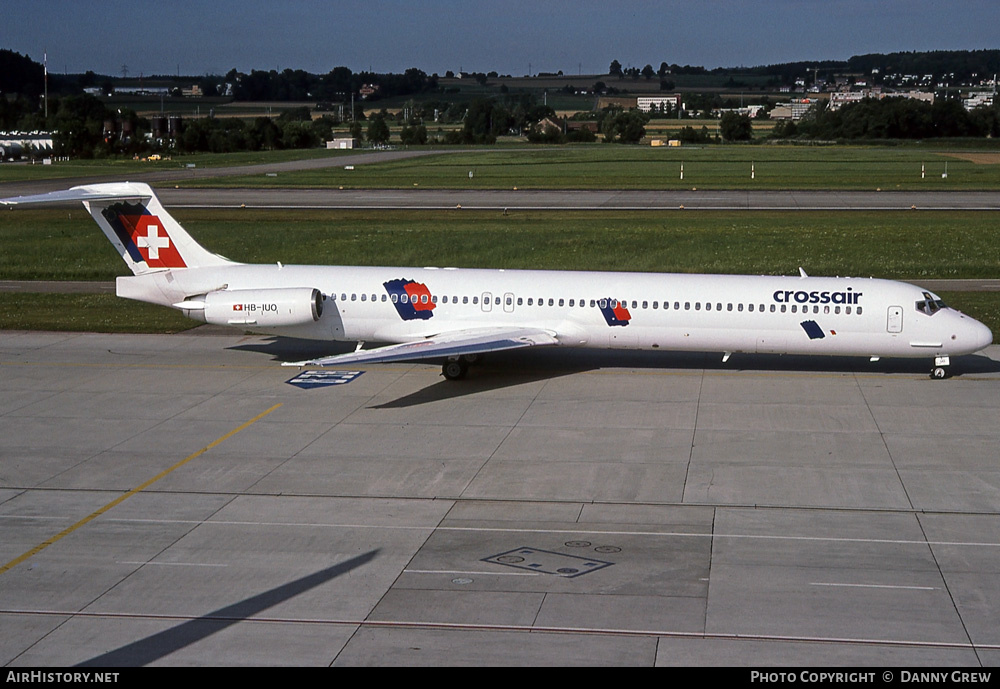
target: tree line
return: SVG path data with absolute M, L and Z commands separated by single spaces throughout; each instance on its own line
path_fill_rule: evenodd
M 784 121 L 777 123 L 772 131 L 772 137 L 786 139 L 843 140 L 926 139 L 968 137 L 1000 137 L 1000 105 L 983 106 L 967 112 L 960 101 L 952 100 L 937 100 L 933 103 L 897 97 L 887 97 L 882 99 L 866 99 L 831 111 L 825 102 L 818 103 L 799 121 Z

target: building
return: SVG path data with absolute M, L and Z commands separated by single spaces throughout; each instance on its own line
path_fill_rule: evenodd
M 326 149 L 336 149 L 340 150 L 349 149 L 353 149 L 357 147 L 358 143 L 357 139 L 347 137 L 342 138 L 336 138 L 326 142 Z
M 681 106 L 681 96 L 678 94 L 670 95 L 644 96 L 637 97 L 636 104 L 639 110 L 643 112 L 664 112 L 668 110 L 678 110 Z
M 49 132 L 34 131 L 36 132 L 0 132 L 0 159 L 17 159 L 33 153 L 49 155 L 53 149 L 53 134 Z
M 784 104 L 779 104 L 769 112 L 771 120 L 800 120 L 805 114 L 817 101 L 813 99 L 804 98 L 806 99 L 796 99 Z
M 968 112 L 980 106 L 992 107 L 995 101 L 995 91 L 982 91 L 980 92 L 970 92 L 967 97 L 963 100 L 963 106 Z
M 933 104 L 934 100 L 933 92 L 910 90 L 912 91 L 884 91 L 876 89 L 864 89 L 856 91 L 842 91 L 830 93 L 830 111 L 836 110 L 848 104 L 859 102 L 867 98 L 878 100 L 892 97 L 913 99 Z

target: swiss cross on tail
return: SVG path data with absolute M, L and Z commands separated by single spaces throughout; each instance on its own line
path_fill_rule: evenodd
M 136 204 L 122 203 L 107 207 L 103 213 L 134 262 L 144 261 L 150 268 L 183 268 L 187 265 L 167 233 L 163 223 L 157 216 L 149 214 L 143 206 Z

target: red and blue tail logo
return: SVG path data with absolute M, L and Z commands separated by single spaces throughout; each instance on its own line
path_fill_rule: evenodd
M 606 321 L 609 326 L 626 326 L 630 323 L 631 316 L 624 302 L 619 302 L 613 299 L 608 299 L 599 301 L 599 307 Z
M 185 268 L 186 264 L 174 243 L 168 235 L 163 222 L 157 216 L 153 215 L 141 204 L 117 203 L 102 210 L 102 214 L 108 222 L 132 259 L 134 263 L 144 262 L 151 268 Z
M 412 320 L 416 319 L 425 320 L 430 319 L 433 315 L 433 310 L 436 306 L 426 285 L 412 280 L 396 279 L 383 283 L 400 317 L 404 320 Z

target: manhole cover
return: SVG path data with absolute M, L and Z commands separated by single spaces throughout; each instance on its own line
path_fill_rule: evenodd
M 615 563 L 606 561 L 529 547 L 523 547 L 481 559 L 485 562 L 490 562 L 507 566 L 569 578 L 580 576 L 609 566 Z

